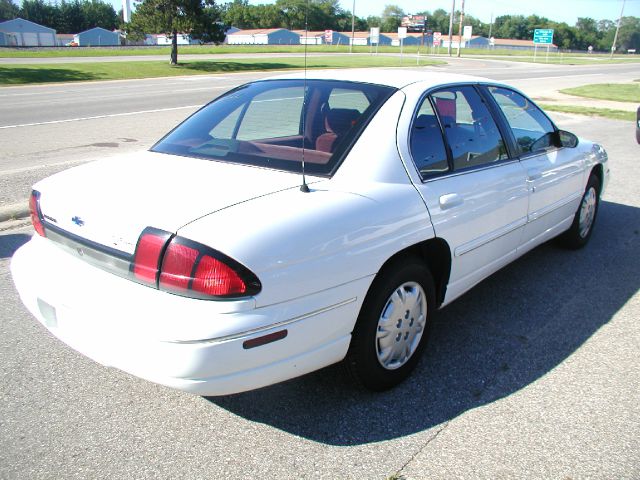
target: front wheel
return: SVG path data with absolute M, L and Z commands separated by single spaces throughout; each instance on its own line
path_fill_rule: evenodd
M 351 345 L 346 359 L 347 367 L 360 383 L 370 390 L 379 391 L 391 388 L 405 379 L 415 367 L 426 344 L 430 326 L 430 321 L 435 305 L 434 282 L 428 269 L 418 258 L 406 257 L 384 268 L 375 279 L 365 299 L 353 333 Z
M 600 181 L 596 175 L 592 174 L 590 176 L 578 210 L 575 215 L 571 227 L 564 233 L 559 238 L 562 244 L 568 248 L 573 249 L 578 249 L 584 247 L 588 242 L 592 233 L 599 205 L 599 201 Z

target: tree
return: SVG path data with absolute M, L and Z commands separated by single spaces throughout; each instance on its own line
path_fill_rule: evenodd
M 599 38 L 598 26 L 596 21 L 593 18 L 579 17 L 575 25 L 576 33 L 576 47 L 583 50 L 587 50 L 590 45 L 594 47 L 597 45 Z
M 12 0 L 0 0 L 0 22 L 13 19 L 17 17 L 19 10 L 18 6 L 13 3 Z
M 58 21 L 59 13 L 58 9 L 55 5 L 51 5 L 41 0 L 23 0 L 21 8 L 19 12 L 19 16 L 24 19 L 28 20 L 32 22 L 47 26 L 54 29 Z
M 58 7 L 59 11 L 58 22 L 56 29 L 59 33 L 77 33 L 85 30 L 86 23 L 81 2 L 78 0 L 73 0 L 69 2 L 62 0 Z
M 101 0 L 85 0 L 82 4 L 82 11 L 85 23 L 85 29 L 93 28 L 98 26 L 110 30 L 114 30 L 118 25 L 118 17 L 112 5 Z
M 178 59 L 177 34 L 184 34 L 201 41 L 219 43 L 224 40 L 224 28 L 220 21 L 220 12 L 213 0 L 142 0 L 136 3 L 136 9 L 126 29 L 132 38 L 139 37 L 146 33 L 158 33 L 167 35 L 172 41 L 170 63 L 176 66 Z
M 640 50 L 640 18 L 628 16 L 629 17 L 622 17 L 621 22 L 617 44 L 617 47 L 623 52 L 629 49 L 633 49 Z
M 431 29 L 436 32 L 440 32 L 444 34 L 448 33 L 449 23 L 449 13 L 443 9 L 436 9 L 433 13 L 429 15 L 426 11 L 427 17 L 426 25 Z
M 402 19 L 405 14 L 401 7 L 397 5 L 391 5 L 389 4 L 384 7 L 381 17 L 382 20 L 380 26 L 382 32 L 396 32 L 398 28 L 401 24 Z
M 223 8 L 221 13 L 224 24 L 242 29 L 252 28 L 256 28 L 259 18 L 255 13 L 256 8 L 248 4 L 248 0 L 236 0 L 227 4 Z

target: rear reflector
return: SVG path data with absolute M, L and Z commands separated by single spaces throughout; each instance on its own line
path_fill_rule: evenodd
M 33 226 L 35 230 L 40 236 L 45 237 L 45 230 L 42 221 L 42 217 L 39 204 L 40 193 L 34 190 L 30 197 L 29 203 L 30 215 Z
M 268 344 L 286 338 L 288 334 L 288 330 L 284 330 L 276 332 L 267 335 L 248 340 L 243 343 L 243 349 L 249 349 L 254 348 Z

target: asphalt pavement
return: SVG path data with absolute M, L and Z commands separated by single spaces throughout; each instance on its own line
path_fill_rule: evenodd
M 635 143 L 633 123 L 552 113 L 560 127 L 602 143 L 609 153 L 612 175 L 589 246 L 577 252 L 563 250 L 548 242 L 488 279 L 438 314 L 429 347 L 412 378 L 392 391 L 374 394 L 358 390 L 337 366 L 264 389 L 226 397 L 204 398 L 170 390 L 101 366 L 71 350 L 48 333 L 23 308 L 12 285 L 9 268 L 11 254 L 32 235 L 30 227 L 1 224 L 0 237 L 0 479 L 95 478 L 317 478 L 426 479 L 475 478 L 640 479 L 640 323 L 640 196 L 640 146 Z M 103 142 L 113 141 L 121 132 L 115 120 L 102 124 Z M 166 112 L 135 118 L 143 125 L 174 114 Z M 32 165 L 39 175 L 47 169 Z

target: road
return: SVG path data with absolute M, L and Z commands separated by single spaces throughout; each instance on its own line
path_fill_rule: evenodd
M 255 392 L 209 399 L 173 391 L 95 364 L 54 339 L 23 308 L 12 285 L 9 270 L 10 256 L 32 233 L 28 226 L 0 231 L 0 479 L 101 478 L 368 478 L 385 479 L 395 474 L 407 479 L 493 478 L 640 478 L 640 323 L 640 246 L 639 147 L 635 142 L 632 123 L 553 114 L 560 127 L 603 143 L 609 152 L 613 177 L 601 207 L 591 243 L 582 251 L 568 252 L 546 243 L 490 278 L 437 315 L 429 350 L 408 382 L 389 392 L 374 395 L 356 389 L 337 366 Z M 36 178 L 63 165 L 148 145 L 154 138 L 215 93 L 214 87 L 233 84 L 237 77 L 209 78 L 143 81 L 0 90 L 0 95 L 24 94 L 24 104 L 33 114 L 22 123 L 69 120 L 65 122 L 0 129 L 2 163 L 0 179 Z M 610 77 L 595 69 L 569 70 L 580 74 L 569 78 L 567 70 L 542 66 L 518 65 L 507 68 L 487 63 L 460 63 L 448 68 L 459 71 L 482 70 L 483 75 L 506 79 L 535 96 L 545 96 L 554 88 L 639 75 L 625 70 Z M 3 126 L 17 125 L 19 102 L 5 109 L 6 96 L 0 99 Z M 118 115 L 90 120 L 72 120 L 79 116 Z M 176 92 L 176 99 L 165 99 L 172 91 L 190 88 L 206 90 Z M 152 86 L 165 93 L 146 99 Z M 38 111 L 37 103 L 57 102 Z M 16 198 L 2 186 L 1 195 Z M 120 114 L 154 109 L 158 112 Z
M 34 182 L 59 170 L 80 162 L 148 148 L 165 133 L 197 108 L 231 87 L 253 79 L 273 75 L 273 73 L 243 73 L 231 75 L 194 76 L 177 78 L 103 82 L 0 88 L 0 207 L 24 202 Z M 605 70 L 600 65 L 570 66 L 520 63 L 480 59 L 455 58 L 447 59 L 452 63 L 446 67 L 422 68 L 427 71 L 447 71 L 485 76 L 498 80 L 508 81 L 535 97 L 542 97 L 558 89 L 589 83 L 627 81 L 640 78 L 640 64 L 607 65 Z

